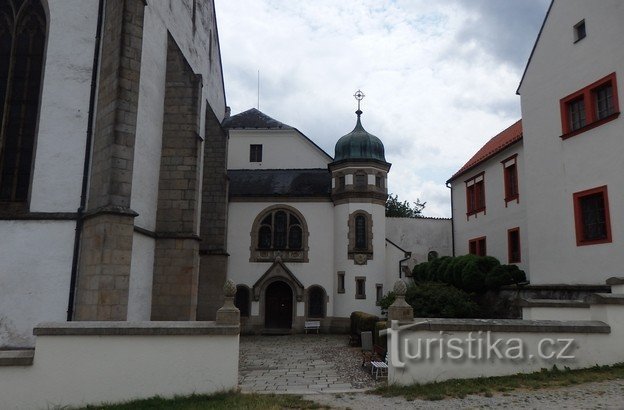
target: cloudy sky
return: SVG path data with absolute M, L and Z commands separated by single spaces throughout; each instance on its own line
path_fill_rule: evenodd
M 490 138 L 520 118 L 520 100 L 515 92 L 550 0 L 215 0 L 228 104 L 235 114 L 257 106 L 257 75 L 260 70 L 260 110 L 278 120 L 297 128 L 332 156 L 335 142 L 354 128 L 356 104 L 352 94 L 360 88 L 366 96 L 362 104 L 364 128 L 384 141 L 387 161 L 393 164 L 389 176 L 389 189 L 402 200 L 427 202 L 424 215 L 450 217 L 450 196 L 444 182 L 458 169 Z

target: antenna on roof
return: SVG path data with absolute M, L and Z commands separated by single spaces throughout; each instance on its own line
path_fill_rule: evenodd
M 260 71 L 258 68 L 257 75 L 257 108 L 259 111 L 260 103 Z

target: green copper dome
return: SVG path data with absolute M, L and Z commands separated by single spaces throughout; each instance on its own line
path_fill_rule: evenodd
M 339 139 L 335 146 L 335 151 L 334 162 L 345 160 L 374 160 L 386 162 L 383 144 L 379 138 L 367 132 L 362 126 L 360 118 L 362 111 L 356 111 L 357 117 L 357 122 L 353 131 Z

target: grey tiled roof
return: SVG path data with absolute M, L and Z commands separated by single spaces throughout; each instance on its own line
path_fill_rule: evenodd
M 248 110 L 225 119 L 222 124 L 224 128 L 229 129 L 294 129 L 292 127 L 272 118 L 269 116 L 254 108 Z
M 287 170 L 228 170 L 228 176 L 230 181 L 229 188 L 229 193 L 231 197 L 264 197 L 268 196 L 283 197 L 329 197 L 331 189 L 331 177 L 328 169 L 291 169 Z

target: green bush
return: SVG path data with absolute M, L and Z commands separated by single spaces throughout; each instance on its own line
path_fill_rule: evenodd
M 450 285 L 468 292 L 475 292 L 480 293 L 503 286 L 519 283 L 526 281 L 526 274 L 514 265 L 501 265 L 496 258 L 489 256 L 482 257 L 470 254 L 457 257 L 443 257 L 434 259 L 430 262 L 426 262 L 416 265 L 413 270 L 413 278 L 415 282 L 438 282 Z
M 415 317 L 467 318 L 479 317 L 479 310 L 478 306 L 471 298 L 470 294 L 447 284 L 432 282 L 420 282 L 408 285 L 405 301 L 413 307 Z M 386 311 L 396 298 L 394 292 L 390 292 L 380 300 L 379 305 L 382 307 L 382 311 Z

